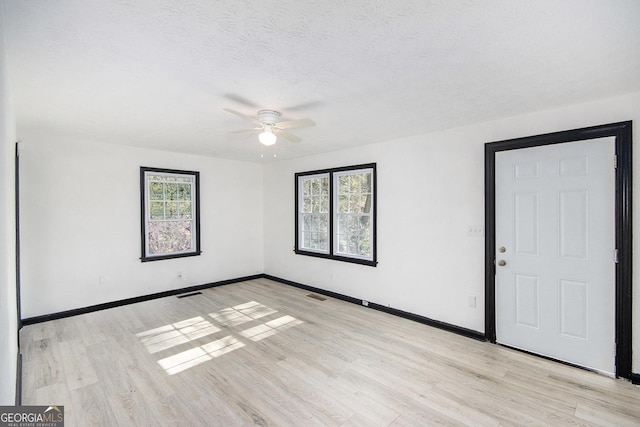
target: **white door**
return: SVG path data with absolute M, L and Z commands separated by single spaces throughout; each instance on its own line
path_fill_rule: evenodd
M 597 139 L 496 152 L 496 339 L 499 343 L 610 374 L 615 374 L 615 172 L 614 167 L 615 137 Z

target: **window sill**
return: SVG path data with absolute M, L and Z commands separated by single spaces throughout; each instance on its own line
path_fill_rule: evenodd
M 376 260 L 370 260 L 359 258 L 355 258 L 330 254 L 295 249 L 294 252 L 299 255 L 303 255 L 312 257 L 328 259 L 345 262 L 368 266 L 376 267 L 378 263 Z
M 202 251 L 196 251 L 198 252 L 180 253 L 164 255 L 149 257 L 142 257 L 140 258 L 141 262 L 146 262 L 162 260 L 188 257 L 197 256 L 201 255 Z

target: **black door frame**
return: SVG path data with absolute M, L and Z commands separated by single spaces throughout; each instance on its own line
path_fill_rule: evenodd
M 20 206 L 19 202 L 20 196 L 20 189 L 19 180 L 20 176 L 19 171 L 20 161 L 19 146 L 19 142 L 16 142 L 15 147 L 15 207 L 15 247 L 16 255 L 15 253 L 16 289 L 17 319 L 18 333 L 18 345 L 20 344 L 19 337 L 19 332 L 22 327 L 21 308 L 21 286 L 20 253 Z
M 622 122 L 526 137 L 500 141 L 485 144 L 485 324 L 485 336 L 488 341 L 496 344 L 495 263 L 496 228 L 495 223 L 495 156 L 496 152 L 614 136 L 617 164 L 615 175 L 615 239 L 618 252 L 618 260 L 615 271 L 616 288 L 615 299 L 616 376 L 636 380 L 632 372 L 632 187 L 632 121 Z

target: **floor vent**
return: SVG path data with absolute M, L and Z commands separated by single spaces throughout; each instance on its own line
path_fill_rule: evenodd
M 179 299 L 193 296 L 197 295 L 201 295 L 203 293 L 201 292 L 194 292 L 192 293 L 186 294 L 177 296 Z
M 313 294 L 309 294 L 308 297 L 321 301 L 325 301 L 327 299 L 323 297 L 318 295 Z

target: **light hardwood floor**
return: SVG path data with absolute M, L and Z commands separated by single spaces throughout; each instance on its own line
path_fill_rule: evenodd
M 202 294 L 181 299 L 170 297 L 24 327 L 21 332 L 23 359 L 23 405 L 61 405 L 65 406 L 66 426 L 224 426 L 247 425 L 272 426 L 404 426 L 455 425 L 491 426 L 508 425 L 640 425 L 640 388 L 622 380 L 616 380 L 487 343 L 477 341 L 390 315 L 331 298 L 321 301 L 308 297 L 309 292 L 263 279 L 203 290 Z

